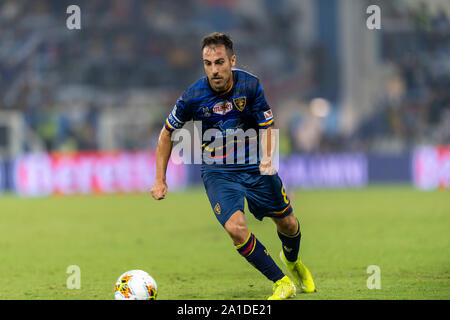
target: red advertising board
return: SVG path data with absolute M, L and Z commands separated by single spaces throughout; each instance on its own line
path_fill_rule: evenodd
M 413 177 L 415 186 L 421 189 L 429 190 L 439 188 L 450 188 L 450 146 L 431 146 L 429 147 L 420 147 L 415 150 L 412 163 Z
M 53 194 L 130 193 L 148 192 L 153 184 L 155 171 L 155 153 L 150 151 L 124 152 L 119 151 L 115 152 L 96 152 L 28 154 L 18 158 L 15 162 L 13 176 L 15 189 L 19 194 L 29 196 L 36 196 Z M 184 187 L 187 181 L 187 174 L 186 167 L 182 164 L 174 164 L 169 160 L 167 176 L 167 182 L 171 191 Z

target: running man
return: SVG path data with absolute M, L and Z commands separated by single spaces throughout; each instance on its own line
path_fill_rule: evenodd
M 253 233 L 248 230 L 244 215 L 244 198 L 246 198 L 250 212 L 259 220 L 269 216 L 274 222 L 283 247 L 280 253 L 281 261 L 286 265 L 297 285 L 305 292 L 315 292 L 315 287 L 311 274 L 299 257 L 301 235 L 299 221 L 294 215 L 291 204 L 272 162 L 275 149 L 275 141 L 274 120 L 271 108 L 266 101 L 263 90 L 258 78 L 251 74 L 242 70 L 235 69 L 236 59 L 233 49 L 233 42 L 227 34 L 213 33 L 203 38 L 202 51 L 203 64 L 206 75 L 197 81 L 179 97 L 160 134 L 156 152 L 156 171 L 155 182 L 151 190 L 152 197 L 157 200 L 164 199 L 168 189 L 166 182 L 166 171 L 173 144 L 170 136 L 174 130 L 182 128 L 187 121 L 201 121 L 203 133 L 209 130 L 214 130 L 208 141 L 202 133 L 203 161 L 201 173 L 205 188 L 215 216 L 230 236 L 237 251 L 254 267 L 273 282 L 273 291 L 270 300 L 281 300 L 296 296 L 296 287 L 291 279 L 282 272 L 263 245 Z M 244 139 L 224 139 L 240 130 L 245 133 Z

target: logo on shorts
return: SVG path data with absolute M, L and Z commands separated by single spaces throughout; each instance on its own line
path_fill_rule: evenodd
M 218 202 L 214 208 L 214 210 L 215 214 L 220 215 L 221 213 L 221 209 L 219 204 Z
M 239 111 L 243 111 L 246 105 L 246 98 L 245 96 L 243 97 L 235 98 L 234 97 L 233 102 L 235 106 Z

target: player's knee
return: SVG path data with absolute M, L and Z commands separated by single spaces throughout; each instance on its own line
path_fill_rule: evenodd
M 229 226 L 226 229 L 228 233 L 232 239 L 234 244 L 237 245 L 241 244 L 245 242 L 248 236 L 249 232 L 246 226 L 244 225 L 234 224 Z
M 228 233 L 232 239 L 234 244 L 237 245 L 244 243 L 247 239 L 249 234 L 249 232 L 244 220 L 242 219 L 229 219 L 225 225 L 225 229 Z

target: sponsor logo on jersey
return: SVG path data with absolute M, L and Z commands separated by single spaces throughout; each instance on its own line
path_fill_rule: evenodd
M 264 116 L 266 120 L 267 120 L 273 117 L 273 115 L 271 109 L 268 109 L 270 110 L 264 112 Z
M 232 104 L 228 101 L 222 101 L 213 106 L 213 110 L 212 108 L 213 113 L 218 114 L 224 115 L 225 114 L 232 110 L 233 108 Z
M 211 115 L 211 113 L 208 107 L 203 107 L 202 110 L 204 117 L 210 117 Z

